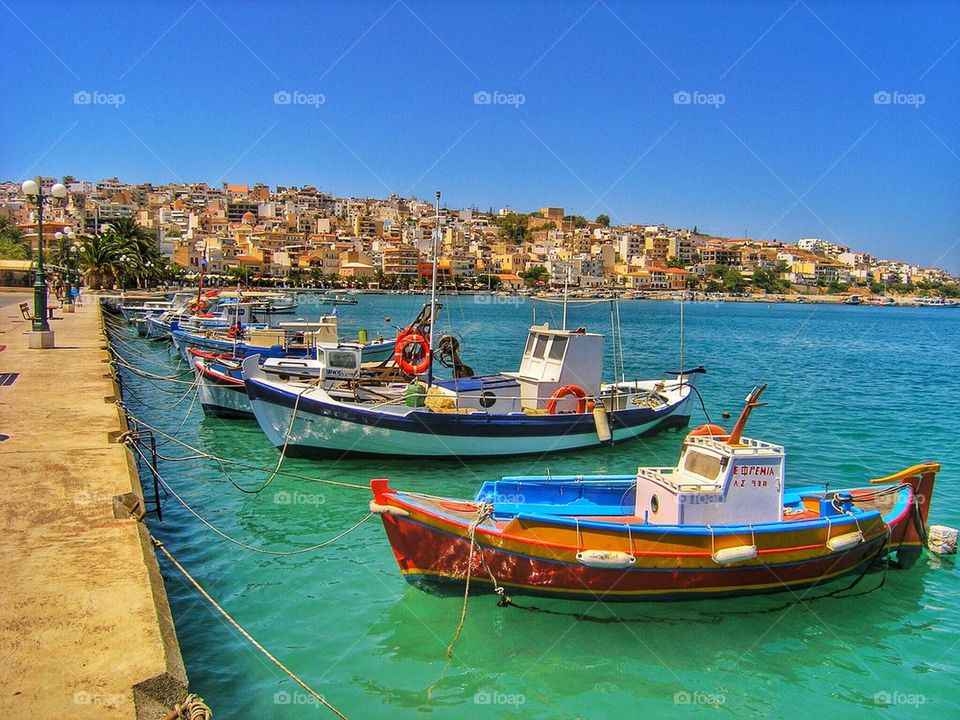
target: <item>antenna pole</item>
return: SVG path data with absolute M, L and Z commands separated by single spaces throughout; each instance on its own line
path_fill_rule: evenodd
M 683 294 L 681 294 L 680 303 L 680 314 L 679 337 L 679 359 L 680 365 L 679 369 L 680 375 L 678 380 L 682 382 L 685 365 L 684 364 L 684 309 L 685 299 Z

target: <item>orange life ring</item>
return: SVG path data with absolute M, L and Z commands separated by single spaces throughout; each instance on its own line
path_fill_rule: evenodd
M 430 365 L 431 358 L 429 344 L 423 336 L 411 330 L 411 332 L 402 332 L 396 340 L 394 358 L 396 363 L 407 375 L 415 375 L 425 372 Z M 412 345 L 420 348 L 419 353 L 414 355 L 414 361 L 418 355 L 422 354 L 420 361 L 416 364 L 406 358 L 408 350 L 414 352 Z
M 192 314 L 198 314 L 206 311 L 208 306 L 205 300 L 202 299 L 198 301 L 194 301 L 190 304 L 189 308 Z
M 230 339 L 237 339 L 238 337 L 242 337 L 242 327 L 239 323 L 235 323 L 229 327 L 227 331 L 227 337 Z
M 557 389 L 551 396 L 547 403 L 546 408 L 547 412 L 552 415 L 556 413 L 558 400 L 568 396 L 576 397 L 578 401 L 577 406 L 577 413 L 582 414 L 592 410 L 595 403 L 587 400 L 586 393 L 582 388 L 576 385 L 566 385 Z

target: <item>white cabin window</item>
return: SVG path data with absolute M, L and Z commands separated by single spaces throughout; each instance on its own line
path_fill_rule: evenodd
M 537 359 L 543 359 L 548 339 L 547 336 L 539 335 L 536 340 L 536 345 L 534 350 L 533 357 Z
M 338 351 L 332 351 L 327 356 L 327 361 L 328 367 L 335 368 L 352 370 L 356 368 L 356 355 L 353 353 Z
M 684 470 L 690 473 L 695 474 L 708 479 L 715 479 L 719 473 L 721 468 L 720 458 L 694 451 L 688 451 L 684 463 Z
M 554 360 L 561 360 L 563 357 L 568 338 L 555 336 L 549 350 L 549 359 Z
M 528 338 L 524 352 L 525 355 L 530 355 L 535 341 L 536 336 L 533 334 L 529 334 Z

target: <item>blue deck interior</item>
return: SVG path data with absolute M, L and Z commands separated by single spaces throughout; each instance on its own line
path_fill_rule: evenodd
M 634 514 L 636 488 L 634 475 L 600 476 L 507 477 L 497 481 L 485 482 L 474 499 L 494 505 L 494 519 L 508 521 L 516 516 L 572 519 L 578 517 L 622 517 Z M 830 517 L 849 517 L 835 508 L 820 485 L 784 490 L 784 508 L 801 509 L 804 497 L 817 498 L 821 516 L 801 522 L 823 522 Z M 853 512 L 856 517 L 864 518 L 877 512 L 872 510 L 863 510 L 854 506 Z M 902 496 L 889 514 L 896 514 L 902 511 L 905 501 Z M 768 523 L 775 526 L 781 523 Z

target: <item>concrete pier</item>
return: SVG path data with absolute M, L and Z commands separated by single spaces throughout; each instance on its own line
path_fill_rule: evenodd
M 0 579 L 0 718 L 136 718 L 140 720 L 162 718 L 186 693 L 186 677 L 159 569 L 145 529 L 113 500 L 119 495 L 141 492 L 130 450 L 114 441 L 122 430 L 96 303 L 91 301 L 51 323 L 57 340 L 55 349 L 29 349 L 29 323 L 23 320 L 16 304 L 30 297 L 1 293 L 0 302 L 0 404 Z

